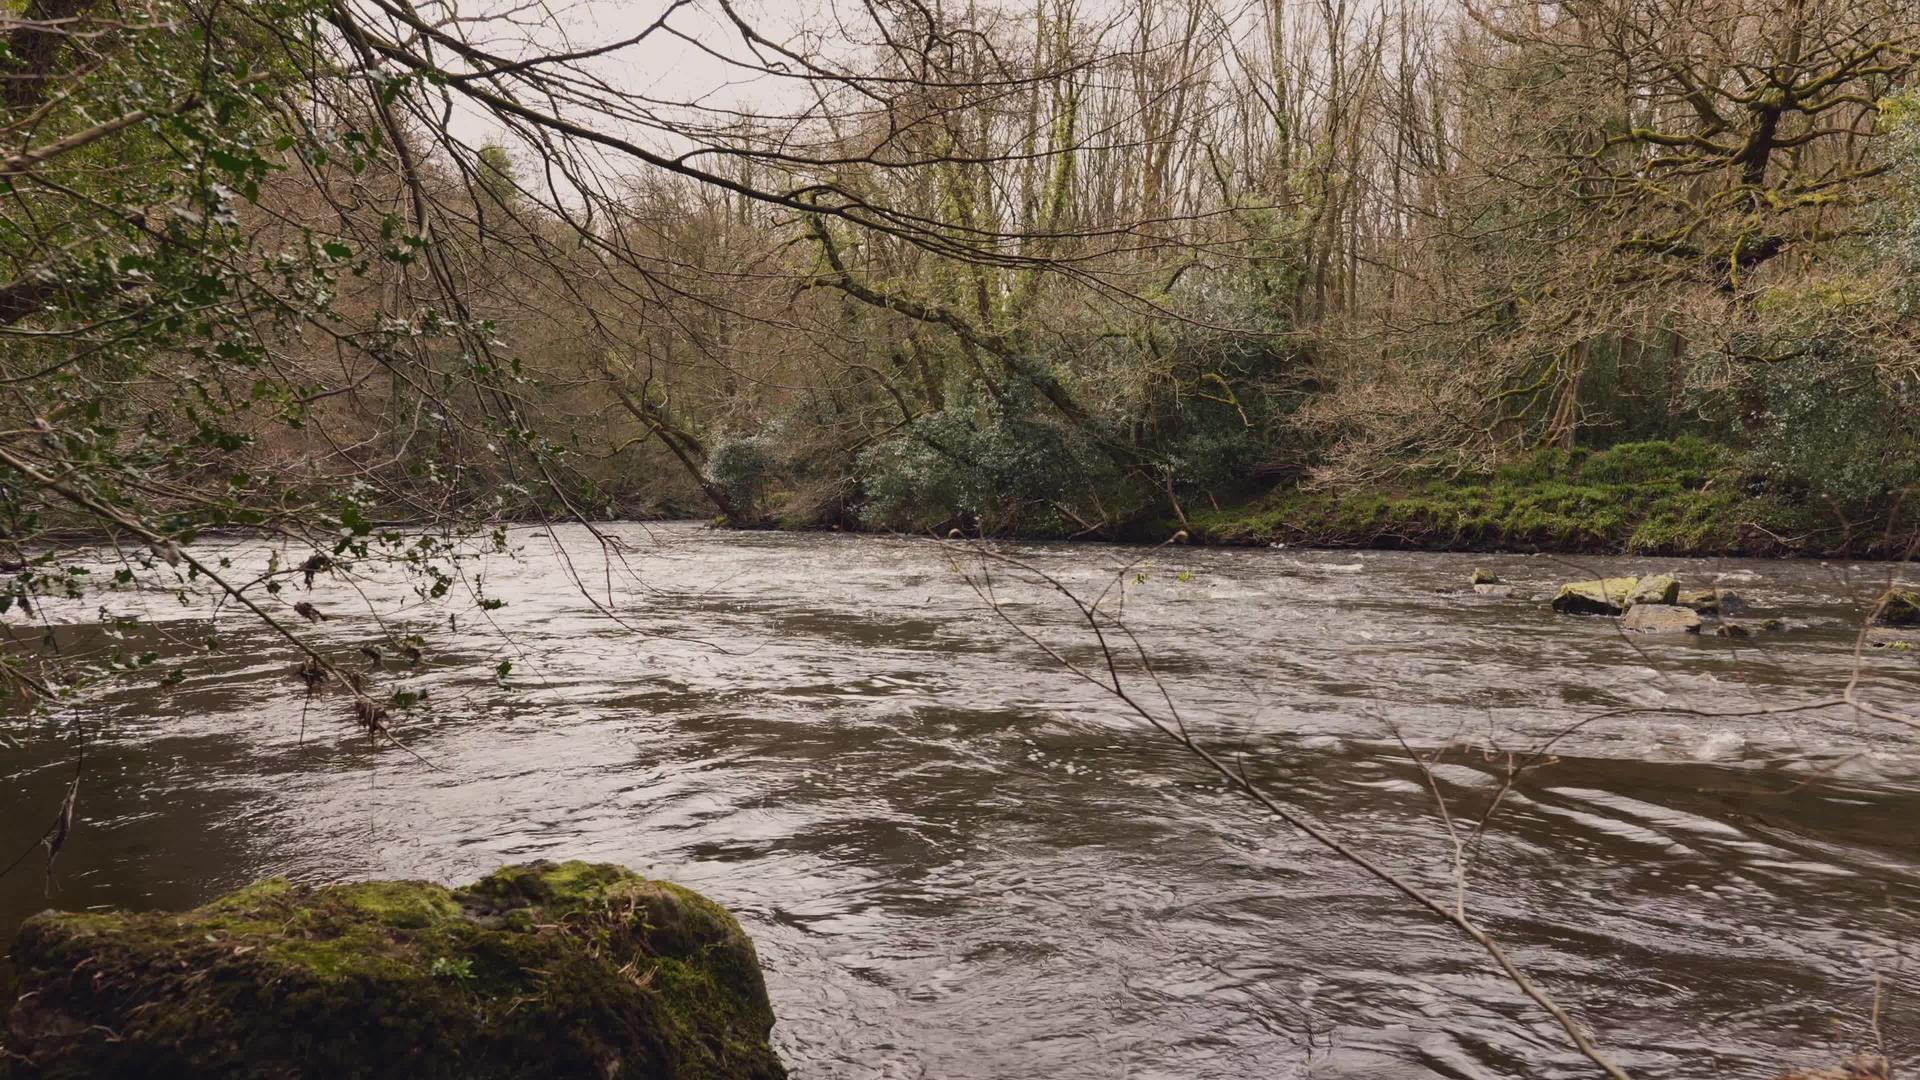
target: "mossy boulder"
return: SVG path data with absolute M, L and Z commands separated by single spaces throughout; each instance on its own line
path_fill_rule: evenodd
M 1563 585 L 1552 599 L 1551 606 L 1554 611 L 1573 614 L 1619 615 L 1627 608 L 1630 596 L 1638 582 L 1637 578 L 1609 578 L 1589 581 L 1574 582 Z
M 542 862 L 508 867 L 456 891 L 423 882 L 379 882 L 309 888 L 271 879 L 183 914 L 46 913 L 27 921 L 12 947 L 19 992 L 7 1018 L 5 1045 L 17 1080 L 99 1077 L 402 1077 L 413 1080 L 570 1076 L 635 1080 L 778 1080 L 786 1074 L 767 1043 L 774 1020 L 753 944 L 725 909 L 689 890 L 604 864 Z
M 1475 567 L 1471 573 L 1471 584 L 1476 586 L 1483 585 L 1497 585 L 1502 583 L 1497 575 L 1491 570 L 1481 567 Z
M 1882 597 L 1876 608 L 1875 620 L 1885 625 L 1898 626 L 1920 626 L 1920 590 L 1895 588 Z
M 1677 579 L 1669 575 L 1652 575 L 1639 579 L 1628 592 L 1627 603 L 1629 607 L 1640 604 L 1659 605 L 1672 605 L 1676 602 L 1680 585 Z

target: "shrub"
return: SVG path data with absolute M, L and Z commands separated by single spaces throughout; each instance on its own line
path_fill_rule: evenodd
M 726 494 L 736 513 L 748 521 L 759 517 L 759 507 L 763 504 L 767 486 L 776 465 L 767 435 L 732 436 L 724 435 L 714 441 L 709 450 L 704 469 L 707 480 Z
M 1812 354 L 1777 366 L 1764 384 L 1765 409 L 1755 430 L 1746 466 L 1761 478 L 1764 491 L 1786 500 L 1821 503 L 1851 520 L 1886 512 L 1898 491 L 1920 484 L 1920 387 L 1887 384 L 1868 364 L 1837 349 L 1821 347 Z
M 859 456 L 855 469 L 865 498 L 857 511 L 864 525 L 917 532 L 956 522 L 988 534 L 1014 530 L 1037 535 L 1072 535 L 1105 518 L 1096 508 L 1102 488 L 1109 491 L 1124 484 L 1124 476 L 1089 431 L 1015 408 L 1013 403 L 994 401 L 979 409 L 955 407 L 918 418 L 893 439 L 868 449 Z

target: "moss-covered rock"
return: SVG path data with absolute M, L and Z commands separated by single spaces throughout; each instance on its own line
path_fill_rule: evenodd
M 1659 605 L 1673 605 L 1676 601 L 1679 590 L 1679 581 L 1670 575 L 1652 575 L 1638 579 L 1628 594 L 1627 603 L 1629 607 L 1640 604 Z
M 184 914 L 45 913 L 26 923 L 12 948 L 20 993 L 7 1018 L 6 1045 L 18 1080 L 94 1077 L 403 1077 L 413 1080 L 567 1076 L 671 1080 L 777 1080 L 786 1074 L 766 1041 L 774 1020 L 752 943 L 727 911 L 692 891 L 605 864 L 543 862 L 509 867 L 457 891 L 422 882 L 377 882 L 313 888 L 267 880 Z
M 1477 567 L 1472 570 L 1471 577 L 1471 585 L 1496 585 L 1502 583 L 1496 574 L 1491 570 L 1481 567 Z
M 1894 626 L 1920 626 L 1920 591 L 1897 588 L 1888 592 L 1880 601 L 1876 609 L 1875 620 L 1883 624 Z
M 1638 582 L 1637 578 L 1609 578 L 1597 580 L 1574 582 L 1563 585 L 1550 602 L 1553 610 L 1564 613 L 1618 615 L 1628 607 L 1628 599 Z

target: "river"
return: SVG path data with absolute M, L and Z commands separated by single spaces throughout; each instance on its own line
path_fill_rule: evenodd
M 381 573 L 355 585 L 321 576 L 310 597 L 332 616 L 315 633 L 345 648 L 377 638 L 370 610 L 427 638 L 426 663 L 404 680 L 430 696 L 393 726 L 416 757 L 356 734 L 338 696 L 306 701 L 284 648 L 231 608 L 219 615 L 222 654 L 188 655 L 210 630 L 206 595 L 110 595 L 109 613 L 140 613 L 186 681 L 99 691 L 67 714 L 0 720 L 0 858 L 32 844 L 60 799 L 83 731 L 88 745 L 76 825 L 48 892 L 36 866 L 0 879 L 0 935 L 43 906 L 184 907 L 258 877 L 470 879 L 504 862 L 553 857 L 614 861 L 698 888 L 734 909 L 759 944 L 778 1018 L 775 1044 L 798 1078 L 1552 1078 L 1596 1075 L 1551 1022 L 1457 933 L 1230 791 L 1120 706 L 1010 629 L 967 584 L 980 562 L 935 541 L 620 525 L 617 558 L 580 528 L 512 533 L 514 554 L 464 563 L 506 607 L 418 599 Z M 1874 1020 L 1897 1061 L 1920 1049 L 1920 733 L 1845 710 L 1755 714 L 1837 693 L 1858 667 L 1865 695 L 1910 709 L 1920 702 L 1920 651 L 1854 650 L 1864 600 L 1888 579 L 1886 565 L 1012 545 L 998 548 L 1092 594 L 1109 585 L 1191 729 L 1260 785 L 1396 870 L 1444 893 L 1454 855 L 1433 789 L 1464 823 L 1478 817 L 1516 755 L 1605 709 L 1691 707 L 1728 716 L 1643 712 L 1589 722 L 1518 779 L 1470 853 L 1469 909 L 1640 1078 L 1765 1077 L 1872 1043 Z M 1788 628 L 1747 638 L 1623 638 L 1611 620 L 1552 615 L 1538 598 L 1569 577 L 1671 569 L 1695 585 L 1717 576 Z M 1002 611 L 1080 663 L 1099 659 L 1063 599 L 1015 586 L 1001 567 Z M 69 650 L 98 645 L 92 603 L 45 607 Z M 1464 585 L 1473 566 L 1488 567 L 1536 598 L 1477 596 Z M 202 544 L 257 573 L 265 553 L 251 541 Z

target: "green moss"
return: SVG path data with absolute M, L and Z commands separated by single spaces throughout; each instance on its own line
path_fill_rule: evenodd
M 255 909 L 265 902 L 283 896 L 294 887 L 284 878 L 270 878 L 247 886 L 219 898 L 200 909 L 209 913 L 228 911 L 241 911 Z
M 47 914 L 28 922 L 13 950 L 23 993 L 8 1019 L 10 1049 L 26 1055 L 17 1077 L 333 1075 L 484 1078 L 557 1075 L 768 1080 L 785 1075 L 765 1041 L 773 1019 L 753 945 L 725 909 L 684 888 L 642 878 L 614 865 L 574 863 L 511 866 L 456 892 L 422 882 L 382 882 L 314 888 L 265 881 L 183 915 Z
M 1215 543 L 1291 543 L 1441 550 L 1509 550 L 1663 554 L 1890 554 L 1904 529 L 1856 530 L 1818 509 L 1743 494 L 1732 451 L 1698 439 L 1623 444 L 1601 452 L 1544 450 L 1483 477 L 1415 478 L 1385 490 L 1280 491 L 1251 506 L 1190 514 L 1194 538 Z
M 340 887 L 336 895 L 341 903 L 381 924 L 396 928 L 424 928 L 443 923 L 459 914 L 459 908 L 443 890 L 420 887 L 417 883 L 382 881 Z
M 466 888 L 466 894 L 496 906 L 516 908 L 538 906 L 556 912 L 573 912 L 606 902 L 613 891 L 626 888 L 635 878 L 629 871 L 614 865 L 572 861 L 561 863 L 540 862 L 504 867 Z
M 1638 485 L 1649 484 L 1701 489 L 1725 474 L 1735 461 L 1731 450 L 1695 437 L 1683 437 L 1670 441 L 1656 441 L 1621 444 L 1590 456 L 1574 472 L 1582 482 L 1597 485 Z
M 1563 585 L 1551 600 L 1552 610 L 1573 614 L 1618 614 L 1629 606 L 1630 599 L 1638 584 L 1638 578 L 1623 577 L 1574 582 Z

